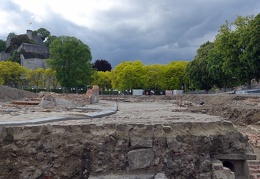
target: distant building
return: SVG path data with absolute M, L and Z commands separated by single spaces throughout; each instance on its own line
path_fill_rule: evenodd
M 47 66 L 45 59 L 49 57 L 49 51 L 48 49 L 42 40 L 39 36 L 33 34 L 32 30 L 27 30 L 27 32 L 28 33 L 19 35 L 20 36 L 27 36 L 29 40 L 30 40 L 34 43 L 33 44 L 27 43 L 23 43 L 18 47 L 13 47 L 11 48 L 10 44 L 12 38 L 6 40 L 6 50 L 4 53 L 0 53 L 0 61 L 4 61 L 10 59 L 10 58 L 14 51 L 15 50 L 20 54 L 21 64 L 23 66 L 29 69 L 33 70 L 39 68 L 46 68 Z

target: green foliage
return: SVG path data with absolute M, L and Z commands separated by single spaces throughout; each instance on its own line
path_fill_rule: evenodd
M 92 57 L 91 54 L 90 49 L 87 45 L 83 44 L 80 40 L 74 37 L 62 36 L 55 39 L 50 45 L 50 56 L 51 60 L 49 62 L 50 67 L 54 69 L 56 72 L 57 79 L 63 87 L 70 87 L 85 86 L 91 82 L 91 75 L 93 74 L 93 70 L 90 62 Z
M 18 63 L 9 61 L 4 61 L 0 62 L 0 84 L 5 85 L 13 86 L 17 87 L 20 83 L 26 72 L 26 68 L 19 65 Z
M 245 37 L 244 35 L 243 41 L 245 45 L 246 43 L 244 56 L 242 56 L 243 61 L 246 61 L 248 64 L 249 68 L 248 70 L 252 71 L 254 79 L 255 78 L 258 82 L 260 78 L 260 14 L 258 14 L 254 19 L 250 20 L 250 21 L 246 30 Z
M 197 54 L 193 61 L 188 64 L 186 76 L 189 76 L 190 80 L 190 84 L 200 89 L 204 89 L 208 90 L 214 86 L 226 88 L 245 84 L 247 84 L 250 89 L 251 81 L 254 77 L 257 81 L 260 77 L 260 38 L 259 40 L 260 32 L 260 13 L 256 17 L 250 16 L 242 17 L 238 16 L 236 20 L 232 23 L 227 22 L 221 26 L 214 42 L 211 46 L 208 42 L 204 44 L 198 49 Z
M 181 89 L 182 83 L 184 83 L 185 68 L 188 62 L 172 62 L 167 65 L 161 65 L 157 64 L 145 66 L 141 61 L 136 61 L 132 62 L 123 62 L 116 66 L 114 70 L 112 70 L 112 87 L 121 91 L 133 89 L 152 89 L 156 90 L 175 89 Z
M 200 47 L 197 51 L 197 53 L 193 61 L 190 62 L 187 67 L 186 72 L 190 79 L 190 86 L 199 89 L 204 89 L 207 91 L 211 88 L 213 84 L 212 83 L 213 79 L 212 76 L 210 76 L 207 66 L 208 66 L 208 62 L 209 54 L 210 50 L 212 50 L 214 46 L 213 43 L 209 41 L 200 46 Z
M 101 71 L 97 71 L 93 76 L 92 86 L 94 85 L 98 85 L 101 90 L 110 89 L 112 89 L 112 82 L 111 77 L 112 79 L 112 73 L 109 71 L 104 71 L 106 72 Z
M 30 85 L 35 86 L 36 86 L 37 90 L 39 88 L 42 88 L 44 85 L 45 80 L 44 76 L 45 78 L 44 74 L 44 70 L 43 68 L 39 68 L 37 69 L 28 71 L 27 76 L 27 80 L 28 80 Z
M 48 89 L 56 89 L 57 85 L 58 85 L 58 82 L 56 76 L 56 71 L 54 69 L 48 68 L 46 69 L 45 69 L 44 73 L 45 87 Z
M 39 28 L 38 30 L 34 31 L 33 30 L 33 34 L 38 36 L 43 40 L 41 41 L 45 41 L 50 35 L 50 32 L 44 28 Z
M 166 67 L 167 69 L 166 65 L 152 64 L 154 65 L 149 65 L 144 67 L 145 71 L 144 84 L 143 88 L 146 89 L 164 89 L 165 87 L 165 79 Z
M 49 47 L 49 46 L 53 40 L 54 41 L 57 37 L 54 35 L 52 36 L 48 36 L 46 40 L 44 42 L 47 47 Z
M 5 41 L 0 39 L 0 52 L 4 52 L 6 48 L 6 42 Z
M 181 89 L 183 84 L 185 83 L 184 78 L 185 73 L 185 69 L 188 63 L 189 62 L 183 62 L 181 61 L 177 62 L 173 61 L 166 66 L 166 70 L 164 79 L 165 79 L 164 89 L 172 90 L 175 89 Z
M 14 51 L 11 56 L 9 60 L 13 62 L 16 62 L 20 64 L 21 63 L 20 54 L 17 50 L 14 50 Z
M 116 66 L 114 70 L 112 72 L 112 87 L 115 89 L 117 89 L 122 91 L 132 89 L 136 89 L 143 88 L 144 84 L 144 78 L 145 72 L 143 63 L 140 61 L 136 61 L 132 62 L 128 61 L 128 62 L 125 61 Z

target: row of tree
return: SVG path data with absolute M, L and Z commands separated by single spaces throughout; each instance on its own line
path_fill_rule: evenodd
M 117 89 L 122 91 L 136 88 L 149 89 L 181 89 L 185 83 L 191 88 L 208 90 L 214 87 L 223 88 L 232 87 L 243 84 L 251 85 L 251 79 L 259 80 L 260 74 L 260 13 L 255 17 L 251 16 L 243 17 L 240 16 L 232 23 L 227 22 L 221 26 L 214 42 L 207 42 L 200 46 L 195 57 L 191 62 L 173 61 L 166 65 L 155 64 L 146 66 L 140 61 L 125 61 L 119 64 L 112 70 L 110 63 L 105 60 L 98 60 L 93 64 L 90 63 L 92 58 L 90 48 L 78 39 L 74 37 L 63 36 L 57 37 L 52 36 L 43 29 L 34 32 L 40 35 L 45 42 L 51 37 L 53 37 L 49 45 L 50 57 L 47 61 L 51 71 L 40 69 L 34 70 L 24 75 L 25 69 L 17 64 L 7 64 L 10 62 L 0 62 L 0 84 L 9 84 L 16 83 L 20 80 L 28 80 L 31 85 L 46 85 L 47 73 L 50 73 L 54 81 L 63 87 L 80 87 L 92 84 L 97 84 L 103 89 Z M 57 87 L 51 82 L 47 82 L 54 87 Z M 43 79 L 38 82 L 37 79 Z
M 92 84 L 96 84 L 100 86 L 101 89 L 117 89 L 121 91 L 133 89 L 154 89 L 158 90 L 175 89 L 181 89 L 186 80 L 185 79 L 185 69 L 188 62 L 180 61 L 173 61 L 166 65 L 155 64 L 151 65 L 145 65 L 140 61 L 133 61 L 135 62 L 128 61 L 124 61 L 116 66 L 112 71 L 104 71 L 106 72 L 99 71 L 94 74 Z
M 40 68 L 33 70 L 31 70 L 27 69 L 16 62 L 6 61 L 1 61 L 0 64 L 0 84 L 5 85 L 17 87 L 26 86 L 33 86 L 37 88 L 43 88 L 50 89 L 50 88 L 54 89 L 57 87 L 58 83 L 56 76 L 56 71 L 51 68 L 46 69 Z
M 250 88 L 252 79 L 259 80 L 260 74 L 260 13 L 255 17 L 251 16 L 243 17 L 239 16 L 233 23 L 228 22 L 220 27 L 219 33 L 217 34 L 214 42 L 207 42 L 200 46 L 194 59 L 194 60 L 189 63 L 186 70 L 186 75 L 188 76 L 190 84 L 196 88 L 208 90 L 215 86 L 215 87 L 222 88 L 233 87 L 239 85 L 246 85 Z
M 89 74 L 84 77 L 78 74 L 80 71 L 75 72 L 69 71 L 73 68 L 68 68 L 70 64 L 66 64 L 65 67 L 57 65 L 60 69 L 60 71 L 50 68 L 45 69 L 41 68 L 33 70 L 27 69 L 16 62 L 6 61 L 2 61 L 0 64 L 0 84 L 12 86 L 31 86 L 37 88 L 55 89 L 59 85 L 63 87 L 66 84 L 70 87 L 84 87 L 89 84 L 101 86 L 99 87 L 104 90 L 109 89 L 117 89 L 122 91 L 136 88 L 149 89 L 180 89 L 185 80 L 185 68 L 188 62 L 172 62 L 166 65 L 160 65 L 158 64 L 145 66 L 141 61 L 136 61 L 132 62 L 128 61 L 123 62 L 116 66 L 114 70 L 110 71 L 105 71 L 89 70 L 94 73 Z M 61 70 L 67 70 L 67 73 L 66 73 Z M 77 74 L 77 78 L 72 76 Z M 85 79 L 90 81 L 81 81 Z M 60 72 L 60 76 L 56 74 Z M 67 84 L 66 80 L 70 82 Z M 85 69 L 87 68 L 81 65 Z M 73 77 L 71 80 L 70 77 Z

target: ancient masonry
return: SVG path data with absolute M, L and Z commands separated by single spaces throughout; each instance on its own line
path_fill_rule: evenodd
M 255 160 L 256 156 L 254 155 L 247 138 L 237 131 L 231 122 L 221 120 L 204 122 L 184 121 L 178 121 L 161 124 L 112 123 L 102 124 L 62 125 L 44 125 L 0 127 L 0 178 L 86 178 L 99 179 L 103 178 L 118 179 L 124 178 L 133 179 L 204 179 L 223 179 L 250 178 L 249 168 L 253 171 L 254 166 L 258 167 L 258 163 L 250 160 Z
M 24 66 L 29 69 L 46 68 L 47 66 L 45 59 L 49 57 L 49 51 L 39 36 L 33 34 L 32 30 L 27 30 L 27 33 L 23 35 L 26 35 L 31 40 L 35 42 L 35 44 L 23 43 L 17 49 L 18 52 L 20 52 L 21 64 L 23 66 Z M 11 52 L 7 53 L 0 53 L 0 61 L 8 60 L 11 56 L 12 52 L 10 53 Z M 6 45 L 7 49 L 9 47 L 11 39 L 8 39 Z

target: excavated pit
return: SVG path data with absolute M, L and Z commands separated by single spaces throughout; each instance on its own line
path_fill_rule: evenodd
M 180 114 L 178 120 L 172 116 L 165 120 L 151 120 L 145 119 L 145 114 L 142 118 L 135 121 L 118 119 L 120 115 L 118 110 L 116 114 L 96 119 L 58 121 L 41 125 L 7 126 L 2 127 L 0 133 L 0 178 L 91 178 L 95 179 L 108 178 L 177 178 L 215 178 L 224 177 L 249 178 L 249 172 L 247 164 L 247 160 L 253 160 L 256 158 L 248 142 L 248 139 L 236 130 L 232 123 L 217 117 L 210 117 L 206 115 L 186 114 Z M 116 122 L 112 121 L 113 117 Z
M 240 133 L 231 121 L 227 121 L 220 117 L 207 115 L 203 107 L 199 113 L 190 113 L 189 107 L 195 105 L 188 101 L 184 101 L 184 97 L 179 101 L 172 97 L 108 97 L 103 97 L 99 104 L 91 105 L 86 105 L 87 100 L 79 95 L 64 96 L 52 94 L 36 106 L 13 106 L 7 103 L 2 104 L 0 123 L 0 178 L 36 178 L 43 179 L 50 178 L 54 179 L 63 178 L 122 179 L 164 179 L 168 178 L 177 179 L 181 178 L 200 179 L 250 178 L 249 165 L 258 164 L 253 151 L 246 136 Z

